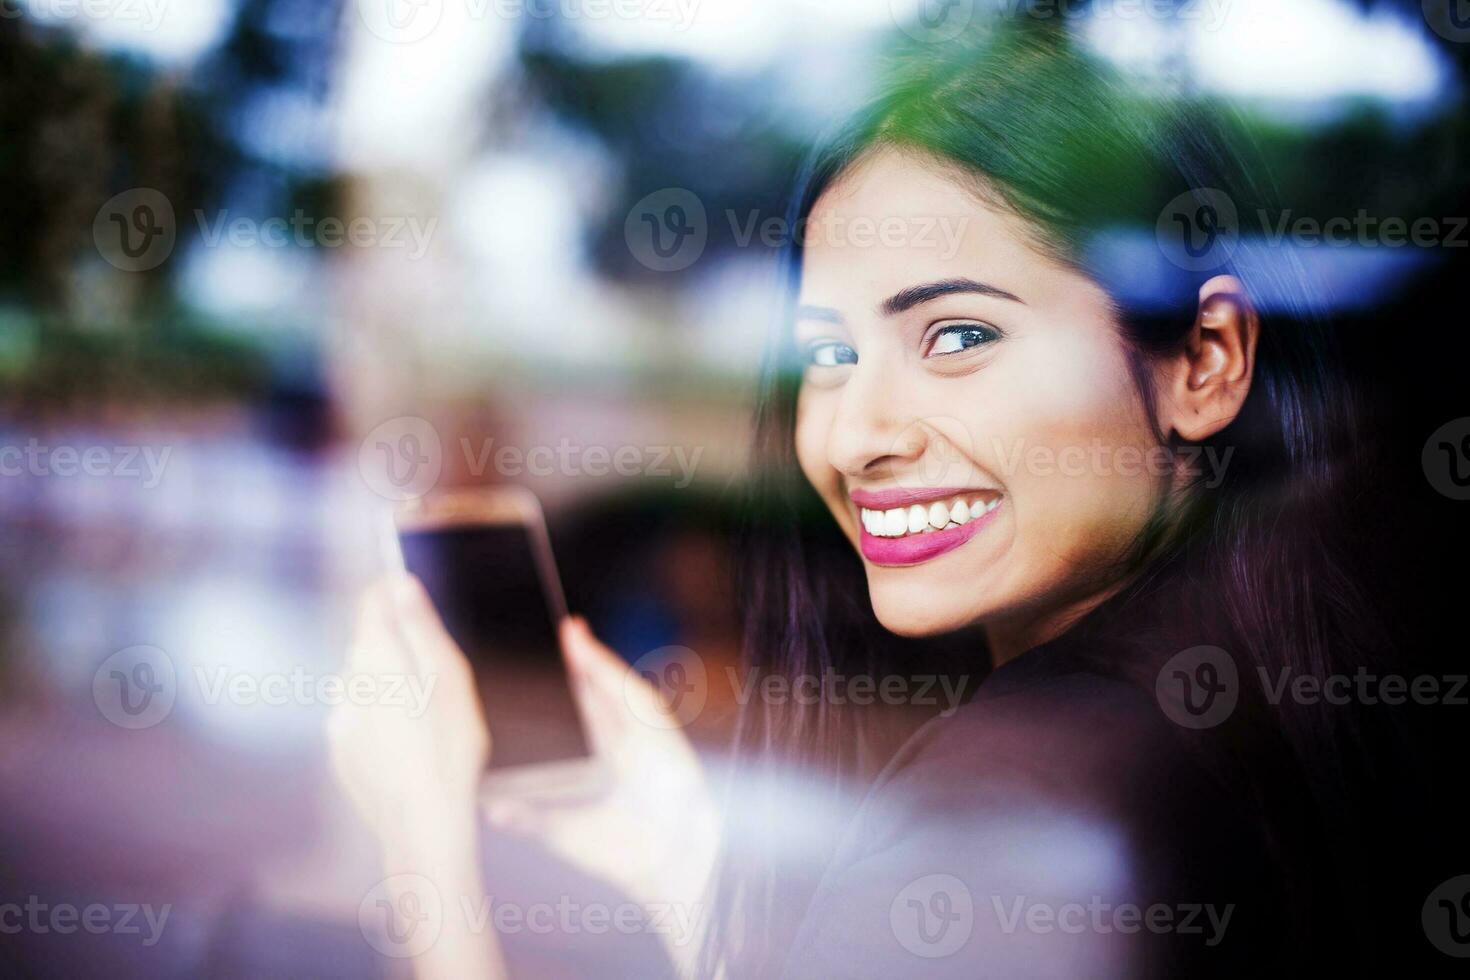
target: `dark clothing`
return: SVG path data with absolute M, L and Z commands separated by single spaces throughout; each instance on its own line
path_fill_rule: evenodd
M 783 975 L 794 978 L 999 977 L 1227 977 L 1276 973 L 1271 946 L 1287 940 L 1264 841 L 1244 802 L 1230 797 L 1201 765 L 1188 732 L 1173 723 L 1143 686 L 1109 676 L 1098 667 L 1124 652 L 1095 646 L 1126 642 L 1112 609 L 1103 609 L 1055 643 L 1030 651 L 992 673 L 970 703 L 921 727 L 877 778 L 842 835 L 792 945 Z

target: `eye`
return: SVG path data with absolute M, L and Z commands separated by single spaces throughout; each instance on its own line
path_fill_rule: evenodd
M 808 344 L 804 350 L 805 363 L 811 366 L 826 367 L 857 363 L 857 352 L 850 346 L 834 340 L 819 340 Z
M 924 357 L 958 353 L 988 344 L 1000 339 L 1001 335 L 997 329 L 988 325 L 976 322 L 938 324 L 930 331 L 924 342 Z

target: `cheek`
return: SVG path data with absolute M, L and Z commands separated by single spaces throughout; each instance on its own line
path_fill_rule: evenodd
M 829 484 L 835 483 L 836 474 L 827 461 L 826 448 L 833 416 L 829 398 L 824 398 L 823 393 L 804 385 L 798 396 L 795 412 L 794 441 L 797 460 L 806 478 L 819 493 L 827 493 Z
M 1020 549 L 1030 562 L 1063 562 L 1072 566 L 1090 566 L 1115 560 L 1142 528 L 1150 512 L 1160 477 L 1157 444 L 1123 352 L 1115 341 L 1105 345 L 1080 343 L 1072 341 L 1034 348 L 1004 381 L 1003 407 L 993 420 L 992 450 L 1011 491 Z

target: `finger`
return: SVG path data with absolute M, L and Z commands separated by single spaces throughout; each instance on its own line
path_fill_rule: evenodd
M 347 663 L 348 670 L 353 673 L 402 673 L 408 669 L 409 663 L 399 643 L 396 627 L 392 615 L 392 601 L 389 582 L 380 579 L 367 589 L 359 601 L 355 632 Z
M 582 680 L 600 692 L 618 694 L 631 670 L 630 666 L 622 657 L 598 640 L 583 617 L 571 616 L 564 620 L 561 626 L 561 633 L 564 646 L 574 669 Z
M 507 797 L 502 797 L 487 801 L 484 810 L 487 821 L 498 830 L 507 831 L 518 831 L 534 826 L 536 821 L 537 808 L 525 800 Z
M 548 799 L 500 798 L 486 804 L 484 811 L 489 827 L 500 833 L 531 838 L 574 864 L 596 864 L 576 851 L 602 847 L 588 831 L 589 820 L 585 805 Z
M 656 736 L 667 751 L 684 752 L 683 738 L 674 731 L 681 727 L 656 686 L 608 647 L 596 638 L 583 617 L 572 617 L 563 627 L 569 662 L 574 662 L 580 673 L 579 693 L 581 702 L 599 752 L 608 754 L 615 762 L 635 765 L 646 736 Z
M 363 591 L 358 600 L 355 622 L 355 630 L 359 635 L 376 631 L 381 625 L 392 605 L 391 578 L 386 576 L 374 580 Z
M 628 708 L 623 689 L 626 683 L 641 684 L 642 678 L 630 678 L 631 668 L 625 661 L 595 637 L 582 617 L 569 617 L 561 623 L 562 642 L 585 706 L 595 725 L 619 730 L 626 725 Z
M 595 637 L 584 617 L 575 615 L 564 618 L 560 626 L 562 637 L 576 661 L 578 668 L 594 675 L 604 675 L 627 667 L 626 662 L 612 650 Z
M 361 722 L 360 709 L 344 707 L 335 709 L 329 718 L 327 729 L 329 762 L 339 784 L 354 804 L 360 807 L 368 798 L 363 789 L 366 780 L 365 759 L 377 758 L 371 728 Z
M 652 716 L 672 717 L 667 704 L 656 685 L 637 672 L 634 667 L 597 639 L 584 619 L 577 617 L 572 638 L 574 650 L 584 667 L 588 682 L 595 696 L 626 723 L 634 718 L 646 719 Z

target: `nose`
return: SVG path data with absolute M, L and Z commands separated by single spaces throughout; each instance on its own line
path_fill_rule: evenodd
M 926 426 L 915 425 L 899 404 L 899 386 L 885 376 L 878 363 L 859 361 L 843 386 L 840 401 L 832 422 L 827 448 L 829 464 L 848 477 L 869 477 L 918 460 L 925 452 L 928 440 Z

